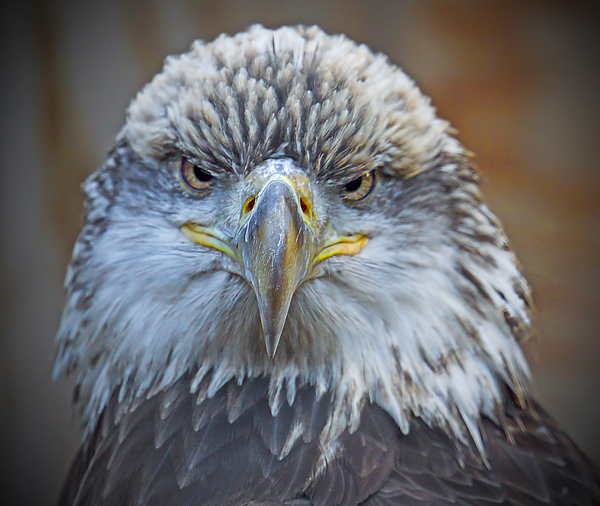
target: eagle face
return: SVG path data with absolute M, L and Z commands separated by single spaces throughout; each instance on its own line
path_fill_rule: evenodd
M 108 161 L 86 181 L 87 215 L 67 277 L 68 298 L 58 335 L 59 351 L 55 371 L 74 375 L 88 443 L 110 405 L 118 404 L 118 413 L 132 412 L 145 400 L 168 394 L 174 386 L 196 397 L 197 406 L 218 398 L 224 386 L 265 380 L 265 398 L 274 419 L 285 404 L 297 407 L 296 394 L 311 389 L 331 404 L 319 434 L 322 455 L 311 476 L 317 476 L 338 453 L 340 436 L 358 431 L 365 406 L 377 406 L 407 435 L 415 417 L 461 441 L 473 441 L 484 452 L 479 424 L 483 416 L 499 423 L 508 390 L 523 406 L 527 404 L 528 368 L 518 343 L 530 334 L 529 293 L 497 219 L 481 201 L 476 174 L 468 155 L 411 80 L 384 57 L 341 37 L 327 36 L 317 28 L 283 28 L 272 32 L 258 26 L 234 37 L 222 36 L 210 44 L 196 42 L 189 53 L 167 59 L 164 69 L 135 97 Z M 286 437 L 289 444 L 274 454 L 284 459 L 303 430 L 299 421 Z M 239 416 L 230 397 L 226 408 L 230 424 Z M 179 488 L 189 483 L 178 475 Z

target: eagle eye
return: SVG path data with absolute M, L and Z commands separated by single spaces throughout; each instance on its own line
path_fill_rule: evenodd
M 181 178 L 186 188 L 194 190 L 205 190 L 209 188 L 213 179 L 213 175 L 208 171 L 192 163 L 188 160 L 182 157 L 180 171 Z
M 375 175 L 373 171 L 363 174 L 359 177 L 349 182 L 343 187 L 342 196 L 345 200 L 356 202 L 365 199 L 372 191 L 375 185 Z

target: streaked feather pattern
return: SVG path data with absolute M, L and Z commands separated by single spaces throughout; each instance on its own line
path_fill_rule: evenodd
M 61 505 L 205 505 L 288 504 L 325 506 L 362 504 L 372 506 L 397 505 L 592 505 L 600 502 L 600 487 L 591 465 L 570 440 L 540 408 L 524 411 L 507 400 L 505 424 L 502 428 L 486 418 L 481 423 L 487 463 L 473 445 L 463 445 L 439 429 L 430 427 L 417 417 L 412 420 L 409 434 L 405 435 L 382 409 L 372 404 L 365 405 L 358 430 L 351 434 L 348 429 L 341 435 L 325 469 L 320 471 L 322 456 L 319 437 L 333 408 L 328 395 L 317 400 L 314 387 L 301 386 L 292 405 L 284 402 L 276 416 L 272 416 L 268 401 L 268 381 L 261 377 L 239 385 L 232 381 L 198 406 L 189 391 L 190 377 L 186 376 L 133 409 L 116 422 L 113 415 L 116 399 L 112 399 L 88 448 L 82 450 L 72 469 L 71 480 L 64 488 Z M 283 450 L 292 428 L 299 427 L 300 435 L 287 451 Z M 166 403 L 170 412 L 163 418 Z
M 138 94 L 106 163 L 86 181 L 86 217 L 67 276 L 68 297 L 57 338 L 59 346 L 55 370 L 72 376 L 85 433 L 82 450 L 72 466 L 60 506 L 125 505 L 416 505 L 600 505 L 599 474 L 573 443 L 529 397 L 529 369 L 520 344 L 531 335 L 530 293 L 498 220 L 482 201 L 478 177 L 468 154 L 411 79 L 397 65 L 342 36 L 328 36 L 316 27 L 283 28 L 273 31 L 257 26 L 233 37 L 223 36 L 211 43 L 196 42 L 186 55 L 168 58 L 162 72 Z M 311 204 L 294 216 L 314 242 L 304 258 L 314 262 L 294 287 L 274 355 L 266 354 L 264 322 L 246 261 L 232 252 L 244 249 L 244 198 L 252 177 L 293 175 L 302 180 Z M 181 181 L 182 159 L 196 167 L 211 181 L 208 189 L 191 193 Z M 368 173 L 373 184 L 366 199 L 349 202 L 343 196 L 349 182 L 361 181 Z M 292 181 L 288 195 L 291 208 L 301 200 Z M 190 223 L 205 239 L 189 240 Z M 335 254 L 317 257 L 333 244 Z M 283 245 L 295 235 L 276 236 Z

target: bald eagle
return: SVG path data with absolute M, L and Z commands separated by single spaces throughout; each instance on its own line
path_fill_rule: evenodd
M 599 474 L 572 441 L 530 397 L 528 367 L 520 345 L 531 334 L 530 293 L 498 220 L 483 202 L 470 156 L 413 81 L 387 58 L 341 36 L 329 36 L 316 27 L 286 27 L 272 31 L 256 25 L 244 33 L 193 44 L 189 53 L 167 59 L 163 69 L 134 99 L 107 162 L 86 181 L 87 213 L 67 275 L 67 300 L 57 338 L 59 346 L 55 371 L 72 377 L 85 435 L 61 495 L 61 505 L 371 505 L 600 504 Z

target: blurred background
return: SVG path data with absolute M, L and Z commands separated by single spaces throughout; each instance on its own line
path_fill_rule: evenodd
M 51 381 L 55 333 L 63 301 L 62 279 L 81 220 L 83 196 L 79 185 L 102 161 L 123 121 L 129 99 L 160 69 L 165 55 L 185 51 L 193 39 L 211 40 L 222 32 L 232 34 L 258 22 L 273 28 L 283 24 L 317 24 L 330 33 L 341 33 L 385 53 L 415 79 L 445 117 L 458 129 L 460 141 L 476 153 L 488 202 L 502 220 L 534 291 L 539 341 L 528 348 L 533 367 L 537 397 L 596 462 L 600 462 L 599 354 L 598 285 L 600 279 L 599 110 L 596 48 L 600 47 L 594 2 L 523 0 L 424 0 L 244 1 L 104 0 L 99 2 L 45 0 L 2 3 L 2 83 L 0 123 L 0 457 L 3 498 L 10 497 L 17 504 L 52 504 L 81 437 L 70 405 L 71 385 L 65 380 Z

